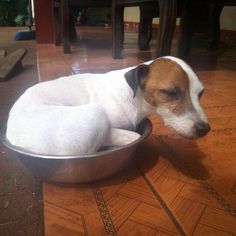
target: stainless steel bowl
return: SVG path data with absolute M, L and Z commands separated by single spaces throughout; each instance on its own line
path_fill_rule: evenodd
M 139 124 L 137 128 L 137 132 L 141 134 L 141 137 L 137 140 L 127 145 L 121 147 L 115 148 L 111 150 L 101 151 L 91 155 L 75 156 L 55 156 L 43 155 L 35 153 L 29 152 L 21 148 L 11 145 L 9 141 L 7 140 L 5 135 L 5 131 L 2 132 L 1 137 L 3 144 L 11 151 L 17 154 L 20 159 L 32 172 L 35 176 L 47 181 L 51 181 L 63 183 L 81 183 L 93 181 L 107 177 L 119 171 L 125 167 L 130 161 L 133 156 L 138 145 L 150 134 L 152 129 L 152 125 L 149 119 L 145 119 Z

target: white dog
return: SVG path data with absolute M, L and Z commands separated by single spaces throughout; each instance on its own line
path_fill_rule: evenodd
M 134 132 L 137 124 L 150 114 L 159 114 L 164 120 L 166 124 L 170 126 L 181 135 L 188 138 L 196 138 L 205 135 L 210 129 L 207 119 L 199 103 L 199 99 L 203 92 L 203 86 L 191 68 L 183 61 L 174 57 L 163 57 L 134 67 L 110 72 L 103 74 L 83 74 L 64 77 L 51 81 L 40 83 L 28 89 L 16 102 L 10 112 L 6 135 L 10 143 L 36 153 L 52 155 L 77 155 L 90 154 L 98 151 L 100 147 L 108 145 L 124 145 L 137 139 L 139 135 Z

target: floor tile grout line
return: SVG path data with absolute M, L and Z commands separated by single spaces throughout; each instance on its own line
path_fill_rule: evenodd
M 134 210 L 133 208 L 133 210 L 126 218 L 123 222 L 118 228 L 117 226 L 117 233 L 121 227 L 126 221 L 133 213 L 142 203 L 139 202 L 137 206 L 136 206 Z
M 121 189 L 122 188 L 126 185 L 128 181 L 127 181 L 121 185 L 110 197 L 106 199 L 107 202 L 115 195 L 120 193 L 118 193 Z M 101 187 L 99 184 L 99 188 L 100 190 L 101 192 L 104 196 L 104 192 L 103 194 L 101 189 L 100 189 Z
M 159 202 L 163 209 L 169 217 L 179 233 L 180 233 L 181 236 L 187 236 L 187 235 L 181 225 L 176 218 L 166 203 L 160 195 L 155 189 L 149 181 L 143 172 L 140 169 L 140 172 L 142 175 L 145 181 L 152 192 L 156 198 Z
M 188 200 L 192 202 L 200 204 L 205 205 L 206 203 L 194 200 L 190 198 L 183 196 L 177 196 L 180 198 Z M 208 206 L 215 209 L 219 210 L 223 210 L 224 209 L 222 205 L 220 204 L 219 203 L 220 207 L 218 207 L 211 205 L 206 205 Z M 215 199 L 214 197 L 213 199 Z
M 123 197 L 131 199 L 135 201 L 139 201 L 138 202 L 146 204 L 152 206 L 156 207 L 156 205 L 149 203 L 146 202 L 142 200 L 138 200 L 134 198 L 130 197 L 127 196 L 127 195 L 120 193 L 117 194 Z
M 205 226 L 211 228 L 220 232 L 224 232 L 225 233 L 230 234 L 230 236 L 236 236 L 236 234 L 231 232 L 220 229 L 217 228 L 202 222 L 200 222 L 200 224 Z
M 173 203 L 174 203 L 177 198 L 184 198 L 178 195 L 182 192 L 182 191 L 186 184 L 185 182 L 179 191 L 178 189 L 178 192 L 173 200 L 169 203 L 170 207 L 171 207 Z
M 136 164 L 137 168 L 139 171 L 144 180 L 151 191 L 162 207 L 163 209 L 169 217 L 174 225 L 181 236 L 187 236 L 187 235 L 181 225 L 176 218 L 164 200 L 152 185 L 146 176 L 138 165 L 139 164 Z
M 43 201 L 48 204 L 63 210 L 64 211 L 71 213 L 73 213 L 76 217 L 81 216 L 79 217 L 83 216 L 79 213 L 75 211 L 68 208 L 64 207 L 61 205 L 59 205 L 55 203 L 51 202 L 47 200 Z M 72 215 L 71 215 L 71 216 L 75 217 Z M 44 206 L 45 208 L 45 203 Z
M 139 224 L 143 226 L 148 227 L 154 230 L 158 231 L 157 227 L 155 226 L 151 226 L 150 224 L 146 224 L 137 220 L 133 219 L 128 219 L 131 221 Z
M 138 219 L 132 218 L 134 219 L 130 219 L 130 221 L 137 223 L 146 227 L 148 227 L 156 231 L 155 235 L 158 236 L 157 232 L 158 233 L 161 232 L 168 233 L 168 236 L 173 236 L 177 234 L 172 232 L 174 231 L 172 231 L 167 229 L 165 229 L 161 226 L 155 226 L 150 223 L 148 225 L 148 223 L 146 224 L 142 222 L 138 221 Z
M 202 212 L 197 221 L 197 223 L 196 223 L 192 232 L 192 236 L 196 230 L 197 226 L 199 225 L 200 221 L 206 210 L 207 207 L 206 204 Z
M 169 165 L 165 166 L 165 168 L 161 170 L 161 172 L 157 178 L 154 178 L 153 182 L 156 183 L 160 178 L 160 177 L 164 175 L 164 171 L 165 173 L 169 167 Z
M 53 209 L 49 209 L 48 207 L 44 209 L 45 213 L 60 217 L 61 215 L 62 217 L 62 213 L 63 214 L 67 216 L 72 217 L 76 220 L 79 220 L 80 222 L 81 219 L 77 217 L 77 218 L 72 215 L 68 214 L 64 212 L 57 211 L 55 214 L 55 211 Z M 71 221 L 74 223 L 76 222 Z
M 88 234 L 89 236 L 87 227 L 86 222 L 84 216 L 85 215 L 81 215 L 82 222 L 85 233 L 85 236 L 88 236 Z

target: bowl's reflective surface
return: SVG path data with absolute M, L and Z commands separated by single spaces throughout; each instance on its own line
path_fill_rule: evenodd
M 32 171 L 35 176 L 40 178 L 44 180 L 52 181 L 64 183 L 77 183 L 88 182 L 104 178 L 109 176 L 119 171 L 127 165 L 135 152 L 137 145 L 145 139 L 151 133 L 152 127 L 150 120 L 146 119 L 139 124 L 137 131 L 142 135 L 138 140 L 125 146 L 95 153 L 95 154 L 83 156 L 52 156 L 42 155 L 34 153 L 28 152 L 18 147 L 11 145 L 8 141 L 5 136 L 5 132 L 2 133 L 1 138 L 4 145 L 11 151 L 17 154 L 21 161 Z

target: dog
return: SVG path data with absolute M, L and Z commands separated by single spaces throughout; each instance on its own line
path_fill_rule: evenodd
M 6 136 L 10 143 L 33 152 L 50 155 L 83 155 L 95 153 L 103 146 L 120 146 L 125 145 L 137 139 L 141 136 L 134 131 L 140 121 L 151 114 L 157 114 L 164 120 L 165 124 L 173 128 L 177 133 L 186 138 L 192 139 L 204 136 L 209 132 L 210 128 L 207 118 L 202 109 L 199 101 L 204 91 L 204 87 L 192 69 L 181 59 L 170 56 L 166 56 L 136 66 L 101 74 L 80 74 L 64 77 L 55 80 L 40 83 L 28 89 L 16 102 L 10 111 L 7 126 Z

